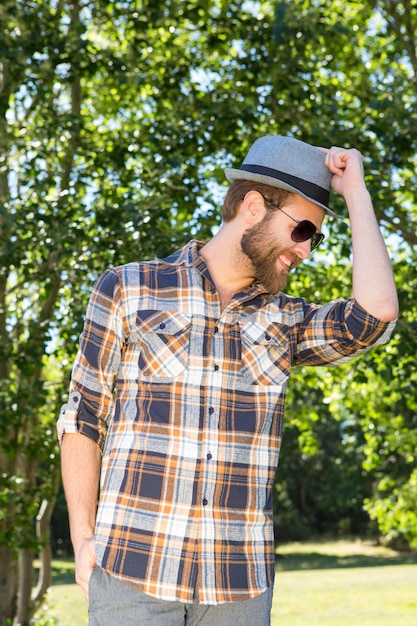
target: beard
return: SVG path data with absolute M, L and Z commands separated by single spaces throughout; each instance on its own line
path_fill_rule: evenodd
M 288 272 L 284 270 L 280 271 L 277 267 L 276 263 L 278 258 L 286 249 L 276 237 L 272 237 L 270 231 L 269 224 L 272 214 L 267 213 L 261 222 L 249 229 L 242 235 L 241 242 L 241 248 L 243 252 L 249 259 L 253 267 L 255 277 L 271 295 L 276 295 L 286 287 Z

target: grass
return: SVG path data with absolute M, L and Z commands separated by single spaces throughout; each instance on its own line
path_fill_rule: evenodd
M 319 626 L 405 626 L 417 626 L 417 553 L 400 554 L 386 548 L 362 542 L 337 541 L 311 544 L 288 544 L 279 548 L 278 554 L 272 615 L 272 626 Z
M 291 543 L 280 546 L 277 552 L 276 576 L 272 614 L 272 626 L 382 626 L 417 626 L 417 553 L 400 553 L 366 542 L 345 540 L 310 543 Z M 87 610 L 83 594 L 73 581 L 73 563 L 69 561 L 54 561 L 53 584 L 47 598 L 48 613 L 56 618 L 58 626 L 85 626 L 87 622 Z
M 46 612 L 51 616 L 56 618 L 56 623 L 60 626 L 84 626 L 88 624 L 87 611 L 87 607 L 83 592 L 74 581 L 74 561 L 62 560 L 53 561 L 53 577 L 52 586 L 49 590 L 46 601 Z

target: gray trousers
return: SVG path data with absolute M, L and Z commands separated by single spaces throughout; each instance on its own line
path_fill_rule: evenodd
M 141 592 L 110 575 L 96 565 L 90 578 L 89 591 L 89 626 L 135 626 L 141 624 L 151 626 L 270 626 L 270 618 L 273 588 L 254 598 L 244 601 L 214 605 L 206 605 L 200 604 L 196 601 L 189 604 L 159 600 Z

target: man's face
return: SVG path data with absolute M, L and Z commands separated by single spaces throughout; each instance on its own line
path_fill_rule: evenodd
M 289 271 L 294 268 L 304 259 L 310 256 L 310 240 L 296 243 L 290 238 L 296 222 L 279 211 L 267 211 L 263 219 L 245 232 L 241 239 L 241 249 L 250 260 L 254 270 L 254 277 L 259 280 L 269 293 L 276 294 L 285 289 Z M 324 211 L 312 203 L 297 195 L 291 203 L 282 208 L 298 221 L 307 219 L 313 222 L 319 231 L 323 218 Z

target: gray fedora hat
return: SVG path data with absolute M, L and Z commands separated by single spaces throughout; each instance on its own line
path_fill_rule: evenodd
M 328 215 L 340 218 L 337 214 L 330 210 L 328 205 L 331 186 L 332 174 L 325 165 L 325 153 L 318 148 L 295 138 L 283 136 L 266 136 L 258 139 L 254 142 L 242 164 L 240 169 L 229 168 L 225 169 L 226 178 L 231 182 L 235 180 L 248 180 L 276 187 L 299 194 L 324 209 Z

